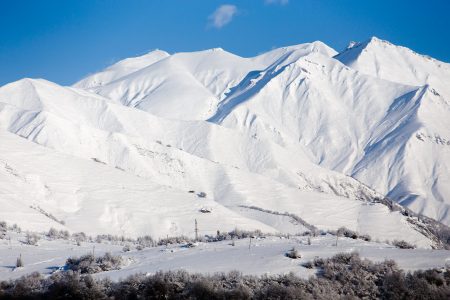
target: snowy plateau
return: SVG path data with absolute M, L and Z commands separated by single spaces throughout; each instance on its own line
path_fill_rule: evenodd
M 175 247 L 171 258 L 164 258 L 167 248 L 156 248 L 136 253 L 138 261 L 113 276 L 119 277 L 137 270 L 146 271 L 175 268 L 205 272 L 198 260 L 212 261 L 216 250 L 229 260 L 229 268 L 258 274 L 293 271 L 306 276 L 310 274 L 285 261 L 282 253 L 294 245 L 301 245 L 307 256 L 330 255 L 339 251 L 359 251 L 362 255 L 375 260 L 394 258 L 406 269 L 441 267 L 448 263 L 449 255 L 444 248 L 446 241 L 442 234 L 450 223 L 450 65 L 374 37 L 364 43 L 354 43 L 339 53 L 320 41 L 281 48 L 250 58 L 243 58 L 219 48 L 202 51 L 170 54 L 159 49 L 138 57 L 125 59 L 70 86 L 61 86 L 43 79 L 23 79 L 0 87 L 0 221 L 20 226 L 24 231 L 46 232 L 51 228 L 90 235 L 109 234 L 134 238 L 147 235 L 155 239 L 180 236 L 211 235 L 235 230 L 260 231 L 269 237 L 254 244 L 253 258 L 248 257 L 247 241 L 238 241 L 233 249 L 225 242 L 200 245 L 191 251 Z M 90 244 L 78 246 L 47 241 L 38 247 L 19 244 L 24 234 L 14 233 L 9 241 L 0 239 L 0 279 L 15 277 L 7 266 L 16 257 L 19 247 L 32 263 L 24 271 L 48 271 L 51 266 L 61 266 L 69 254 L 91 250 Z M 336 240 L 330 234 L 341 227 L 371 237 L 371 241 L 345 239 L 339 247 L 330 247 Z M 401 250 L 386 243 L 402 240 L 418 248 L 413 250 Z M 303 234 L 308 231 L 322 232 L 309 248 Z M 98 251 L 121 251 L 122 246 L 104 245 Z M 289 235 L 298 239 L 280 238 Z

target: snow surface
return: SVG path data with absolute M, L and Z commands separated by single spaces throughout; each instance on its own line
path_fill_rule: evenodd
M 233 247 L 230 241 L 207 243 L 199 243 L 195 248 L 189 248 L 181 244 L 149 248 L 139 251 L 131 247 L 131 251 L 123 252 L 123 246 L 103 243 L 92 243 L 86 242 L 77 247 L 73 241 L 59 240 L 48 241 L 44 239 L 40 241 L 38 246 L 24 245 L 20 243 L 24 236 L 14 234 L 11 240 L 0 240 L 0 280 L 16 278 L 35 271 L 47 274 L 63 269 L 65 262 L 68 257 L 85 255 L 94 252 L 98 256 L 110 251 L 113 255 L 120 255 L 124 258 L 125 264 L 122 269 L 94 274 L 98 278 L 106 277 L 116 280 L 123 279 L 130 275 L 138 273 L 151 274 L 161 270 L 183 270 L 208 274 L 237 270 L 245 274 L 261 275 L 268 274 L 285 274 L 292 272 L 302 277 L 307 278 L 315 274 L 313 270 L 305 268 L 301 265 L 317 257 L 326 258 L 342 252 L 358 252 L 361 257 L 380 262 L 389 259 L 395 260 L 399 267 L 407 271 L 412 271 L 420 269 L 441 268 L 450 265 L 450 251 L 442 250 L 410 249 L 399 249 L 383 243 L 367 242 L 345 238 L 339 238 L 337 248 L 335 236 L 320 236 L 311 238 L 311 245 L 308 245 L 307 237 L 294 236 L 289 239 L 285 238 L 271 237 L 252 239 L 251 245 L 249 239 L 236 240 Z M 303 258 L 294 260 L 284 256 L 293 247 L 298 250 Z M 14 265 L 20 252 L 25 267 L 16 269 Z
M 269 140 L 283 147 L 303 152 L 316 164 L 352 176 L 382 194 L 386 195 L 418 212 L 449 224 L 450 184 L 450 108 L 450 65 L 374 37 L 364 43 L 353 43 L 340 54 L 320 42 L 276 49 L 253 58 L 242 58 L 220 49 L 175 54 L 150 66 L 143 65 L 140 70 L 107 85 L 88 89 L 115 101 L 165 117 L 180 119 L 206 120 L 249 134 L 255 138 Z
M 156 238 L 183 234 L 193 236 L 195 218 L 204 234 L 241 228 L 266 232 L 301 233 L 307 229 L 285 213 L 289 213 L 320 229 L 333 230 L 343 226 L 380 240 L 402 239 L 420 247 L 429 248 L 434 242 L 419 232 L 405 216 L 371 200 L 387 195 L 416 211 L 450 224 L 450 132 L 449 105 L 445 82 L 449 75 L 448 65 L 376 39 L 353 45 L 340 54 L 320 42 L 280 48 L 252 58 L 243 58 L 220 49 L 171 54 L 158 50 L 140 57 L 123 60 L 101 72 L 89 76 L 71 87 L 64 87 L 42 79 L 25 79 L 0 87 L 0 219 L 30 230 L 46 230 L 51 227 L 94 234 L 109 233 L 131 236 L 150 235 Z M 402 79 L 401 72 L 410 73 L 414 67 L 418 76 Z M 363 68 L 375 60 L 376 68 Z M 210 209 L 212 213 L 201 213 L 202 208 Z M 201 192 L 207 193 L 205 198 L 197 196 Z

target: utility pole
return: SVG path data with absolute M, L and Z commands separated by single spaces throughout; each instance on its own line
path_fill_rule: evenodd
M 195 240 L 197 243 L 198 239 L 198 224 L 196 218 L 195 220 Z
M 250 235 L 249 240 L 249 252 L 251 248 L 251 242 L 252 238 Z
M 95 259 L 95 245 L 93 245 L 93 248 L 92 255 Z

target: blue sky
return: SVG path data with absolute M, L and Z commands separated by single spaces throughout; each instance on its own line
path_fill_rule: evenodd
M 244 1 L 190 0 L 126 0 L 53 0 L 0 0 L 0 85 L 25 77 L 44 78 L 61 84 L 68 85 L 123 58 L 143 54 L 155 48 L 166 50 L 170 53 L 220 47 L 242 56 L 252 56 L 276 47 L 320 40 L 339 51 L 351 41 L 364 41 L 373 35 L 450 63 L 450 1 L 386 0 L 251 0 Z

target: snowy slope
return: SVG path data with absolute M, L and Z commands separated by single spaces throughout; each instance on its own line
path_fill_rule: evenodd
M 368 198 L 380 196 L 354 180 L 339 173 L 324 169 L 310 162 L 304 153 L 283 148 L 269 141 L 256 139 L 244 134 L 202 121 L 191 122 L 162 119 L 140 111 L 113 104 L 106 99 L 79 90 L 61 87 L 48 81 L 26 79 L 3 87 L 0 91 L 0 99 L 3 99 L 1 124 L 10 131 L 42 145 L 85 158 L 96 158 L 106 163 L 126 169 L 130 169 L 138 175 L 152 175 L 163 184 L 181 184 L 181 181 L 198 179 L 198 164 L 206 165 L 199 170 L 204 173 L 207 168 L 237 170 L 264 175 L 289 186 L 309 190 L 317 190 L 353 198 Z M 189 182 L 181 186 L 186 189 L 199 188 L 210 189 L 210 187 Z M 195 173 L 190 176 L 184 176 L 190 164 Z M 22 99 L 27 99 L 27 103 L 20 103 Z M 194 164 L 185 160 L 195 160 Z M 214 193 L 216 188 L 207 191 Z M 153 164 L 146 168 L 147 163 Z
M 366 74 L 391 81 L 410 85 L 421 86 L 428 84 L 441 93 L 445 93 L 449 97 L 450 87 L 448 83 L 450 79 L 450 64 L 436 60 L 428 56 L 419 54 L 405 47 L 397 46 L 387 41 L 373 37 L 367 41 L 351 45 L 344 51 L 335 56 L 335 58 L 352 68 Z
M 217 113 L 208 120 L 230 128 L 235 128 L 262 139 L 269 139 L 285 147 L 295 147 L 303 149 L 312 156 L 313 161 L 325 167 L 353 176 L 381 193 L 387 195 L 419 212 L 449 224 L 450 218 L 448 211 L 450 202 L 448 190 L 449 182 L 450 142 L 449 103 L 445 94 L 441 94 L 430 85 L 418 86 L 406 85 L 376 78 L 350 68 L 336 60 L 320 54 L 315 53 L 303 57 L 284 67 L 278 67 L 256 74 L 252 82 L 243 82 L 219 105 Z
M 209 199 L 200 199 L 195 195 L 167 186 L 162 186 L 97 162 L 77 158 L 36 145 L 9 133 L 0 131 L 2 141 L 0 158 L 3 163 L 0 173 L 2 185 L 2 192 L 0 218 L 11 224 L 16 223 L 27 230 L 47 230 L 51 227 L 62 227 L 59 223 L 30 208 L 30 206 L 39 207 L 59 220 L 65 221 L 65 228 L 73 232 L 82 231 L 93 234 L 108 233 L 130 236 L 136 236 L 148 234 L 155 237 L 186 235 L 193 236 L 194 222 L 196 218 L 203 228 L 203 233 L 215 233 L 217 229 L 233 231 L 234 227 L 260 229 L 271 232 L 275 230 L 257 221 L 245 218 Z M 203 214 L 198 211 L 203 207 L 207 207 L 213 210 L 210 214 Z
M 356 44 L 334 57 L 357 71 L 373 76 L 395 82 L 417 86 L 413 99 L 408 103 L 404 101 L 396 101 L 392 106 L 392 110 L 383 121 L 383 125 L 393 122 L 389 120 L 390 115 L 394 115 L 394 119 L 402 120 L 401 128 L 391 131 L 390 137 L 386 136 L 375 143 L 373 147 L 381 148 L 379 144 L 397 144 L 384 151 L 389 151 L 392 162 L 390 168 L 397 174 L 386 176 L 385 180 L 374 176 L 380 168 L 371 168 L 381 161 L 375 162 L 373 155 L 365 161 L 361 161 L 354 171 L 356 177 L 381 191 L 386 190 L 390 196 L 418 211 L 443 221 L 449 225 L 450 171 L 450 64 L 439 61 L 427 56 L 419 54 L 407 48 L 395 45 L 374 37 L 365 42 Z M 388 156 L 381 152 L 379 156 Z M 401 132 L 402 137 L 397 138 Z
M 75 167 L 75 162 L 63 170 L 75 185 L 59 192 L 70 195 L 70 206 L 62 196 L 52 197 L 51 181 L 64 178 L 59 172 L 42 165 L 48 162 L 35 162 L 33 174 L 39 177 L 38 168 L 48 169 L 41 179 L 50 191 L 45 188 L 42 196 L 33 202 L 65 222 L 69 229 L 91 232 L 124 231 L 129 235 L 146 233 L 156 236 L 181 234 L 192 235 L 192 223 L 197 214 L 215 223 L 202 225 L 211 232 L 233 228 L 260 228 L 270 232 L 283 231 L 283 225 L 273 224 L 271 215 L 242 214 L 240 206 L 250 206 L 281 213 L 288 212 L 296 215 L 320 229 L 335 229 L 344 226 L 379 239 L 404 239 L 421 246 L 430 245 L 431 241 L 414 229 L 399 212 L 391 212 L 382 204 L 367 205 L 363 200 L 370 200 L 379 195 L 351 178 L 312 164 L 300 153 L 291 152 L 274 143 L 264 142 L 228 129 L 202 121 L 185 121 L 165 120 L 140 111 L 112 103 L 105 99 L 73 88 L 65 88 L 43 80 L 24 80 L 2 87 L 0 99 L 4 99 L 0 113 L 0 127 L 43 146 L 50 152 L 46 155 L 52 164 L 62 164 L 63 159 L 50 156 L 51 149 L 82 159 L 89 165 L 112 169 L 111 175 L 106 174 L 95 180 L 78 182 L 87 171 Z M 12 140 L 6 143 L 2 150 L 5 162 L 12 166 L 21 165 L 19 159 L 28 153 L 22 149 L 19 155 L 9 156 L 17 152 Z M 135 188 L 127 187 L 134 178 L 142 183 L 149 181 L 148 187 L 136 195 Z M 85 227 L 79 223 L 96 215 L 101 216 L 95 226 L 89 225 Z M 207 192 L 205 202 L 194 194 L 186 193 L 190 190 Z M 198 213 L 202 207 L 213 209 L 214 215 Z M 98 175 L 106 170 L 93 169 L 90 173 Z M 32 164 L 27 160 L 25 165 L 14 168 L 19 170 Z M 91 192 L 74 194 L 73 190 L 85 190 Z M 223 218 L 223 224 L 217 221 L 216 214 Z M 222 149 L 225 140 L 230 149 Z M 122 186 L 121 194 L 117 192 L 117 185 Z M 180 192 L 168 193 L 172 188 Z M 57 177 L 48 179 L 49 174 Z M 23 148 L 31 146 L 22 143 Z M 97 185 L 103 186 L 98 192 Z M 18 99 L 28 99 L 21 103 Z
M 45 80 L 25 79 L 0 87 L 0 200 L 6 209 L 0 212 L 0 219 L 20 223 L 26 228 L 62 227 L 74 231 L 160 236 L 185 234 L 193 236 L 193 220 L 197 218 L 208 233 L 235 228 L 258 229 L 269 232 L 302 232 L 306 227 L 293 224 L 287 212 L 320 229 L 335 229 L 344 226 L 381 240 L 403 239 L 426 248 L 433 242 L 416 230 L 410 219 L 373 200 L 386 195 L 418 212 L 450 224 L 450 165 L 449 105 L 445 82 L 447 65 L 375 39 L 339 53 L 319 42 L 276 49 L 252 58 L 243 58 L 220 49 L 170 55 L 158 50 L 142 56 L 121 61 L 101 72 L 89 76 L 71 87 L 63 87 Z M 395 74 L 412 71 L 411 66 L 416 69 L 416 76 L 393 78 Z M 200 208 L 213 209 L 211 214 L 200 214 Z M 37 206 L 55 217 L 48 219 Z M 375 61 L 376 68 L 365 68 L 371 61 Z M 205 192 L 208 196 L 202 199 L 195 194 Z M 31 216 L 24 223 L 23 215 Z

